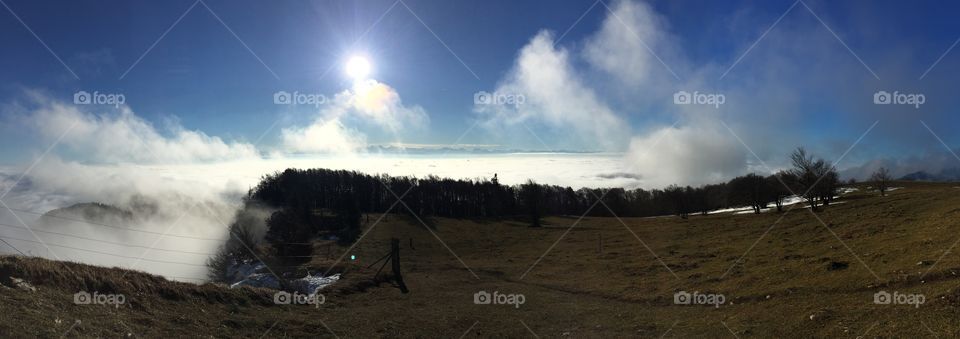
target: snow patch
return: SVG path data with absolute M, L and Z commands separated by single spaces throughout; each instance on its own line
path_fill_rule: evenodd
M 315 294 L 320 290 L 334 283 L 340 279 L 340 273 L 325 277 L 320 275 L 314 276 L 310 274 L 302 278 L 290 282 L 292 287 L 301 293 L 310 295 Z
M 243 286 L 258 287 L 274 289 L 281 289 L 282 285 L 280 280 L 271 272 L 261 272 L 268 269 L 262 262 L 249 262 L 235 263 L 227 268 L 227 274 L 230 279 L 230 288 L 238 288 Z M 289 286 L 298 292 L 311 295 L 316 293 L 320 290 L 336 282 L 340 279 L 340 273 L 329 276 L 325 276 L 308 274 L 307 276 L 289 281 Z
M 730 213 L 737 214 L 744 214 L 753 213 L 753 208 L 748 206 L 749 207 L 739 207 L 731 208 L 709 211 L 708 214 Z M 795 204 L 804 202 L 804 199 L 796 196 L 785 197 L 783 201 L 782 206 L 787 206 Z M 768 207 L 761 210 L 762 211 L 772 209 Z
M 859 191 L 859 189 L 854 187 L 845 187 L 840 189 L 840 194 L 842 195 L 851 193 Z
M 227 275 L 230 282 L 235 283 L 245 279 L 257 273 L 259 271 L 266 270 L 266 265 L 260 262 L 244 261 L 246 262 L 239 263 L 233 262 L 235 263 L 227 267 Z
M 269 273 L 255 273 L 237 282 L 230 285 L 230 288 L 238 288 L 244 286 L 256 287 L 260 287 L 274 289 L 280 289 L 280 282 L 273 274 Z
M 746 209 L 748 210 L 734 212 L 733 214 L 737 215 L 748 214 L 754 213 L 753 209 L 751 208 Z M 774 210 L 775 210 L 775 206 L 773 207 L 765 208 L 761 209 L 761 213 L 768 212 Z M 836 201 L 829 203 L 832 205 L 830 206 L 835 205 L 846 203 L 846 201 Z M 804 208 L 810 208 L 810 206 L 804 206 Z M 786 202 L 783 206 L 787 206 Z M 790 205 L 791 205 L 795 203 L 791 203 Z

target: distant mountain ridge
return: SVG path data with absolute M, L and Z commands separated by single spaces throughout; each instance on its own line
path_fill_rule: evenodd
M 55 209 L 44 213 L 41 220 L 49 224 L 63 223 L 63 220 L 72 220 L 83 221 L 102 224 L 127 223 L 134 219 L 134 213 L 128 210 L 107 204 L 95 202 L 88 202 L 75 204 L 67 207 Z
M 960 168 L 948 168 L 950 169 L 945 169 L 936 174 L 932 174 L 925 171 L 919 171 L 908 174 L 901 177 L 900 180 L 911 181 L 943 182 L 951 182 L 960 181 Z
M 125 225 L 151 217 L 158 213 L 158 207 L 156 203 L 145 198 L 137 198 L 127 207 L 121 207 L 109 204 L 97 202 L 87 202 L 74 204 L 66 207 L 54 209 L 44 213 L 41 217 L 41 221 L 49 225 L 68 223 L 72 221 L 85 222 L 110 225 Z

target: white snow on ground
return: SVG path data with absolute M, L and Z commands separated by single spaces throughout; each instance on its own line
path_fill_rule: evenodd
M 227 276 L 229 277 L 229 281 L 234 282 L 238 282 L 256 273 L 261 270 L 263 270 L 267 267 L 265 265 L 259 262 L 254 262 L 248 261 L 241 263 L 235 263 L 227 267 Z
M 306 294 L 315 294 L 320 290 L 334 283 L 340 279 L 340 273 L 325 277 L 321 276 L 314 276 L 310 274 L 303 278 L 292 281 L 291 284 L 298 292 Z
M 738 207 L 734 208 L 731 208 L 709 211 L 708 214 L 718 214 L 723 213 L 738 212 L 743 211 L 752 210 L 752 207 Z
M 747 214 L 742 212 L 753 213 L 753 208 L 748 206 L 749 207 L 739 207 L 731 208 L 709 211 L 708 214 L 728 213 L 739 214 Z M 804 199 L 794 196 L 789 197 L 785 198 L 782 205 L 785 206 L 793 205 L 794 204 L 804 202 Z M 761 211 L 767 210 L 770 208 L 766 208 Z
M 754 213 L 752 208 L 748 208 L 748 210 L 735 212 L 733 214 L 737 215 Z M 768 212 L 772 210 L 775 210 L 775 206 L 773 207 L 761 209 L 761 213 Z M 846 203 L 845 201 L 836 201 L 831 203 L 831 205 L 836 205 Z M 806 206 L 803 208 L 810 208 L 810 206 Z M 785 207 L 788 204 L 784 204 Z
M 244 286 L 259 287 L 269 288 L 274 289 L 280 289 L 280 283 L 278 279 L 270 273 L 255 273 L 237 282 L 230 285 L 230 288 L 236 288 Z
M 245 262 L 228 266 L 227 273 L 231 280 L 230 288 L 236 288 L 245 286 L 271 288 L 272 289 L 280 289 L 281 285 L 279 279 L 270 272 L 257 273 L 266 269 L 265 264 L 258 262 Z M 301 293 L 311 295 L 324 288 L 334 283 L 340 279 L 340 274 L 336 274 L 326 277 L 309 274 L 307 276 L 290 281 L 291 287 Z
M 879 193 L 879 189 L 878 191 L 875 187 L 869 186 L 867 188 L 867 192 L 872 193 Z M 897 190 L 904 189 L 904 187 L 889 187 L 888 189 L 887 187 L 887 192 L 895 191 Z M 959 188 L 960 188 L 960 187 L 956 187 Z
M 859 189 L 854 187 L 845 187 L 840 189 L 840 194 L 842 195 L 852 193 L 858 191 L 859 191 Z
M 748 214 L 753 213 L 753 208 L 748 206 L 746 207 L 736 207 L 709 211 L 708 214 L 730 213 L 735 214 Z M 784 199 L 782 206 L 788 206 L 799 203 L 804 203 L 805 199 L 795 196 L 791 196 Z M 839 194 L 843 195 L 859 191 L 859 188 L 845 188 L 840 188 Z M 761 212 L 765 212 L 776 208 L 775 204 L 770 206 L 771 207 L 761 209 Z M 902 188 L 904 187 L 890 188 L 888 191 Z M 844 202 L 834 202 L 831 204 L 839 204 Z M 838 200 L 839 196 L 834 198 Z M 809 209 L 809 206 L 805 207 Z

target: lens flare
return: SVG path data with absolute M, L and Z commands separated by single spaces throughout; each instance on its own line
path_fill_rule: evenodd
M 367 58 L 360 56 L 352 56 L 347 62 L 345 68 L 347 75 L 352 78 L 357 80 L 361 80 L 368 76 L 371 70 L 371 65 Z

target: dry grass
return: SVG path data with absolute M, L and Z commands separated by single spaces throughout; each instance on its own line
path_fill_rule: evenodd
M 686 220 L 672 217 L 646 218 L 585 218 L 575 225 L 577 216 L 547 218 L 545 228 L 532 229 L 517 221 L 435 219 L 433 230 L 394 215 L 374 227 L 353 252 L 359 260 L 339 263 L 333 271 L 344 273 L 344 280 L 327 292 L 327 303 L 320 307 L 272 305 L 270 291 L 249 289 L 229 290 L 217 285 L 190 285 L 135 272 L 124 275 L 121 270 L 9 257 L 0 260 L 0 270 L 25 279 L 39 288 L 31 293 L 0 287 L 0 307 L 5 319 L 0 322 L 1 336 L 120 336 L 130 332 L 137 336 L 258 337 L 266 332 L 268 337 L 332 337 L 331 331 L 342 337 L 509 337 L 547 337 L 734 337 L 841 337 L 887 337 L 958 336 L 960 257 L 951 253 L 932 266 L 959 237 L 960 196 L 954 184 L 896 184 L 907 187 L 883 197 L 861 191 L 844 197 L 841 203 L 814 214 L 799 207 L 785 214 L 693 216 Z M 388 283 L 371 281 L 374 270 L 363 267 L 387 252 L 390 237 L 402 238 L 403 275 L 411 293 L 402 294 Z M 119 308 L 72 304 L 72 294 L 81 289 L 126 293 L 131 302 Z M 729 303 L 716 307 L 673 304 L 673 294 L 679 290 L 722 293 Z M 524 294 L 527 302 L 519 308 L 501 305 L 474 305 L 472 296 L 479 290 Z M 905 305 L 874 305 L 873 294 L 880 290 L 925 294 L 927 302 L 918 308 Z M 316 258 L 302 267 L 320 273 L 333 264 L 344 249 L 315 245 Z M 76 318 L 83 324 L 70 328 Z M 75 275 L 63 269 L 68 264 Z

